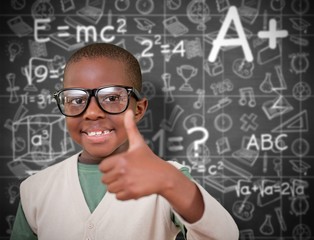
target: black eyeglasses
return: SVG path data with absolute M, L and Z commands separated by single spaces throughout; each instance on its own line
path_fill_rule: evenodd
M 128 107 L 131 94 L 134 96 L 137 101 L 142 99 L 141 95 L 135 88 L 131 87 L 117 85 L 115 86 L 108 86 L 95 89 L 72 88 L 68 88 L 62 89 L 54 93 L 53 95 L 62 114 L 68 117 L 74 117 L 78 116 L 84 112 L 87 108 L 90 102 L 92 96 L 94 96 L 100 108 L 105 112 L 111 114 L 119 114 L 125 111 Z

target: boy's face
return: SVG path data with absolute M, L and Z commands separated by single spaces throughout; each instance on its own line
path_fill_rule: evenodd
M 69 133 L 73 140 L 82 146 L 83 150 L 80 161 L 88 163 L 98 163 L 108 156 L 125 151 L 128 147 L 127 135 L 124 126 L 124 116 L 125 112 L 114 115 L 104 112 L 97 104 L 95 97 L 92 97 L 88 107 L 84 113 L 76 117 L 66 117 L 66 122 Z M 77 62 L 71 63 L 66 70 L 64 78 L 64 88 L 80 88 L 93 89 L 113 85 L 133 86 L 127 75 L 124 64 L 122 62 L 103 57 L 92 59 L 84 58 Z M 131 95 L 128 109 L 132 109 L 135 114 L 135 120 L 138 122 L 143 116 L 146 110 L 148 100 L 144 99 L 137 102 Z M 103 132 L 95 137 L 94 132 Z

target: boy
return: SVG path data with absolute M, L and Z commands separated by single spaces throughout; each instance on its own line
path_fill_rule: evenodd
M 140 96 L 141 84 L 141 71 L 137 61 L 128 51 L 114 45 L 103 43 L 94 43 L 79 50 L 69 59 L 64 74 L 64 88 L 54 94 L 61 113 L 66 116 L 66 124 L 71 138 L 83 148 L 81 152 L 30 177 L 22 183 L 20 189 L 21 203 L 18 210 L 11 239 L 37 239 L 48 240 L 64 239 L 68 240 L 87 239 L 111 239 L 158 240 L 175 239 L 181 227 L 187 239 L 210 239 L 229 240 L 238 239 L 238 228 L 227 211 L 199 185 L 183 174 L 188 174 L 186 169 L 176 162 L 166 162 L 154 154 L 145 143 L 136 125 L 144 115 L 147 108 L 147 98 Z

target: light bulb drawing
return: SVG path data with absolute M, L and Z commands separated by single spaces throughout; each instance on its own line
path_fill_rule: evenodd
M 7 234 L 11 234 L 12 232 L 13 227 L 15 219 L 15 216 L 11 215 L 7 215 L 9 216 L 6 216 L 6 220 L 8 224 L 9 227 L 6 231 Z
M 10 204 L 14 204 L 14 202 L 15 202 L 17 198 L 19 198 L 20 195 L 19 190 L 19 186 L 17 184 L 13 183 L 14 184 L 10 184 L 10 186 L 8 188 L 9 202 Z
M 15 60 L 17 56 L 21 55 L 22 51 L 23 53 L 23 48 L 21 43 L 17 41 L 12 41 L 8 44 L 7 49 L 7 50 L 9 57 L 10 62 L 14 62 L 14 60 Z

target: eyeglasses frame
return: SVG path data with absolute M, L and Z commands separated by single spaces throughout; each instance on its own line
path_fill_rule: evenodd
M 124 112 L 125 112 L 129 105 L 131 93 L 133 95 L 137 102 L 138 101 L 139 101 L 143 99 L 143 98 L 140 93 L 136 88 L 127 86 L 119 85 L 109 85 L 111 86 L 106 86 L 98 88 L 93 89 L 77 88 L 64 88 L 59 90 L 54 93 L 53 92 L 53 97 L 56 101 L 59 109 L 62 114 L 67 117 L 76 117 L 84 113 L 88 107 L 90 103 L 91 99 L 91 97 L 95 97 L 97 103 L 100 108 L 101 109 L 105 112 L 113 115 L 120 114 Z M 98 100 L 97 95 L 99 91 L 106 88 L 110 88 L 111 87 L 118 87 L 123 88 L 127 91 L 128 97 L 128 101 L 126 106 L 124 110 L 120 112 L 116 113 L 112 113 L 105 110 L 101 105 Z M 68 115 L 63 112 L 61 108 L 60 103 L 59 94 L 67 90 L 81 90 L 87 93 L 88 97 L 87 102 L 85 107 L 81 113 L 76 115 Z

